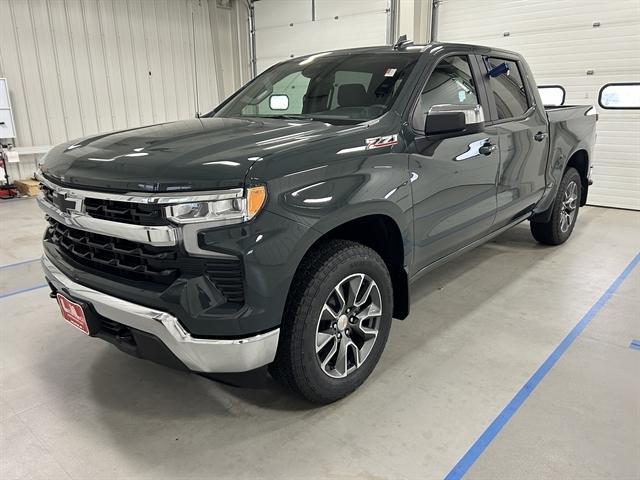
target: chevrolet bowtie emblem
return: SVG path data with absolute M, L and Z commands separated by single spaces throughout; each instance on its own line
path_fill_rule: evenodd
M 59 193 L 57 192 L 53 192 L 52 199 L 54 204 L 58 209 L 64 213 L 68 213 L 69 210 L 75 210 L 76 202 L 72 200 L 68 200 L 66 197 L 66 194 Z

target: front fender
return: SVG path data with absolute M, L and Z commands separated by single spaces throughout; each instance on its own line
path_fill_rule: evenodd
M 392 219 L 398 227 L 403 238 L 405 258 L 411 254 L 413 242 L 412 202 L 408 164 L 408 155 L 391 152 L 346 160 L 340 165 L 329 165 L 296 174 L 295 179 L 288 177 L 276 180 L 270 188 L 276 191 L 267 208 L 272 211 L 309 227 L 319 234 L 323 236 L 332 230 L 353 220 L 372 215 L 383 215 Z

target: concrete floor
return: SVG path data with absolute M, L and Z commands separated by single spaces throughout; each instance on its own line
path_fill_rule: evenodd
M 11 295 L 43 283 L 37 262 L 0 269 L 0 430 L 0 478 L 43 479 L 182 478 L 443 478 L 640 250 L 640 213 L 585 207 L 570 242 L 560 248 L 545 248 L 534 243 L 525 223 L 413 284 L 412 314 L 405 322 L 395 322 L 383 359 L 369 381 L 351 397 L 328 407 L 313 408 L 272 385 L 262 389 L 235 388 L 131 358 L 99 340 L 89 339 L 63 322 L 45 287 Z M 633 271 L 469 470 L 465 479 L 603 478 L 640 479 L 640 351 L 629 348 L 630 341 L 640 338 L 640 266 Z M 1 241 L 0 266 L 38 257 L 44 223 L 32 199 L 0 203 Z

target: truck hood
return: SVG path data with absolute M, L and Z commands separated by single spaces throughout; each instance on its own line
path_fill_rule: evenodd
M 193 190 L 210 190 L 242 187 L 247 173 L 253 163 L 273 156 L 285 145 L 303 143 L 321 136 L 327 138 L 348 127 L 330 125 L 323 122 L 296 121 L 275 119 L 202 118 L 154 125 L 89 137 L 57 146 L 48 153 L 42 168 L 44 175 L 53 181 L 72 187 L 129 192 L 134 191 L 163 192 Z

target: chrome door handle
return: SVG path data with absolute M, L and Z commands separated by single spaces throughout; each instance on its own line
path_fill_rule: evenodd
M 534 136 L 534 140 L 538 141 L 539 142 L 543 141 L 547 136 L 547 133 L 545 132 L 539 131 L 541 132 L 537 132 Z
M 481 146 L 478 151 L 482 154 L 486 156 L 491 155 L 492 153 L 497 147 L 496 145 L 489 142 Z

